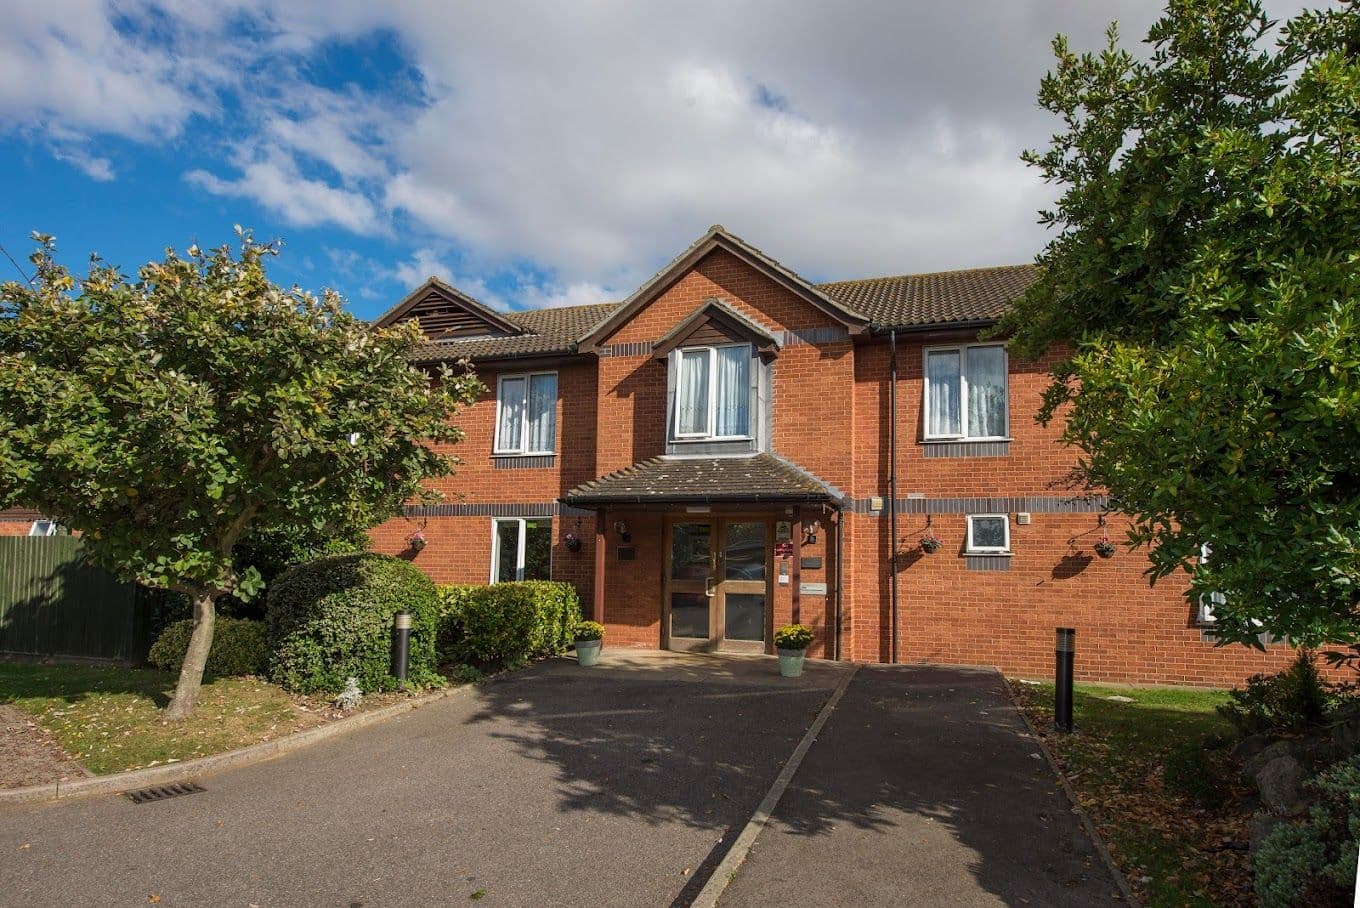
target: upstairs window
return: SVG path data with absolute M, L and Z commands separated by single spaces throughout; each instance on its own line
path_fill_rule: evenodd
M 677 438 L 699 439 L 750 438 L 751 372 L 752 347 L 748 344 L 727 345 L 687 348 L 679 351 L 676 371 L 675 434 Z
M 32 522 L 28 536 L 48 537 L 57 535 L 58 531 L 58 525 L 55 521 L 47 519 L 39 519 Z
M 496 437 L 494 447 L 494 454 L 554 454 L 557 389 L 557 373 L 535 373 L 531 374 L 501 376 L 498 382 L 498 408 Z
M 925 353 L 925 439 L 930 440 L 971 440 L 1006 439 L 1008 432 L 1008 393 L 1006 352 L 1002 345 L 963 345 L 950 348 L 930 348 Z

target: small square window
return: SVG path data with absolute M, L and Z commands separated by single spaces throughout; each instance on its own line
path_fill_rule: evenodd
M 966 552 L 976 554 L 1006 554 L 1010 553 L 1009 534 L 1009 515 L 967 515 L 967 531 Z

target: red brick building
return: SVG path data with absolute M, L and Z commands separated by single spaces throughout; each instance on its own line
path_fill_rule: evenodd
M 979 339 L 1033 279 L 1032 267 L 1018 266 L 814 284 L 716 225 L 623 302 L 507 313 L 495 312 L 438 279 L 429 280 L 379 320 L 382 325 L 415 318 L 430 338 L 417 357 L 423 365 L 470 359 L 488 390 L 459 419 L 466 433 L 457 474 L 438 484 L 446 503 L 413 507 L 373 532 L 376 549 L 411 558 L 438 582 L 474 583 L 545 576 L 574 583 L 615 646 L 768 652 L 774 628 L 796 619 L 816 629 L 813 656 L 851 660 L 983 664 L 1026 677 L 1050 673 L 1055 626 L 1077 628 L 1079 677 L 1091 680 L 1225 684 L 1284 665 L 1288 649 L 1215 648 L 1206 618 L 1173 579 L 1150 589 L 1141 552 L 1099 557 L 1095 542 L 1123 537 L 1123 523 L 1099 497 L 1078 497 L 1063 484 L 1074 457 L 1035 419 L 1050 362 L 1019 362 L 998 342 Z M 419 528 L 428 542 L 418 553 L 406 541 Z M 941 543 L 932 554 L 921 545 L 928 535 Z

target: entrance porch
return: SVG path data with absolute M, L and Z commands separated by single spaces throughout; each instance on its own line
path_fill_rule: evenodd
M 655 458 L 575 489 L 562 500 L 572 507 L 594 510 L 596 518 L 592 619 L 605 623 L 610 644 L 693 652 L 774 653 L 773 632 L 786 623 L 804 623 L 817 635 L 810 655 L 825 658 L 839 658 L 841 497 L 833 489 L 792 464 L 767 453 L 743 457 L 701 458 Z

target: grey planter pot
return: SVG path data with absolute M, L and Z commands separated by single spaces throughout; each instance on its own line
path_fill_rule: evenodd
M 602 647 L 602 640 L 577 640 L 575 644 L 579 665 L 587 667 L 597 665 Z
M 784 677 L 798 677 L 802 675 L 806 649 L 783 649 L 777 649 L 780 675 Z

